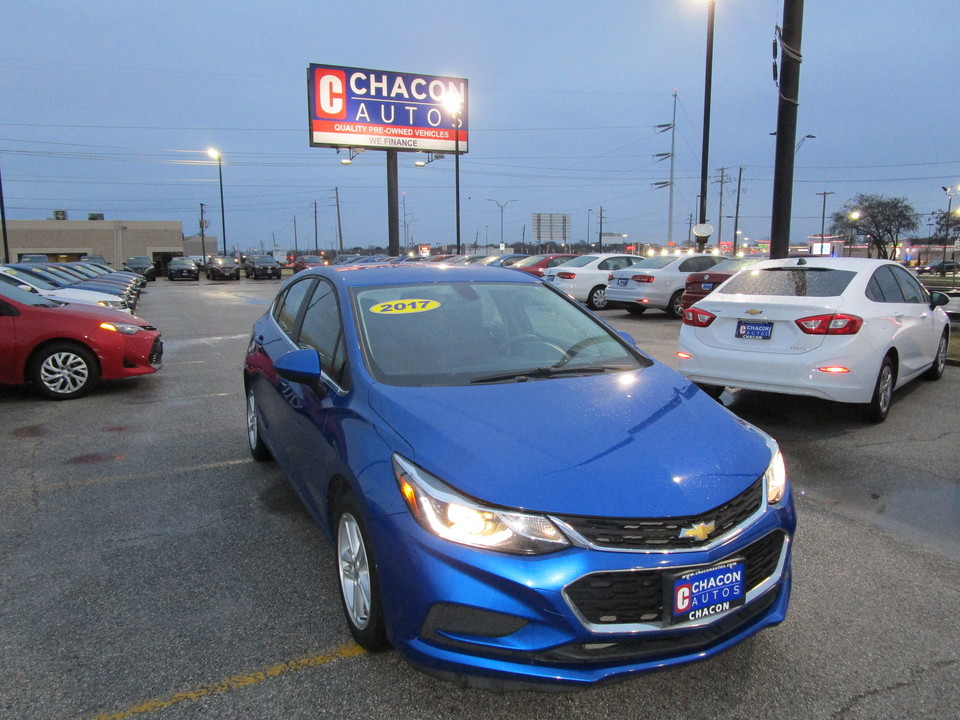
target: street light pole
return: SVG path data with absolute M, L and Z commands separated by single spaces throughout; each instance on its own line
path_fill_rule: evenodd
M 516 200 L 509 200 L 502 203 L 496 200 L 487 198 L 487 200 L 496 203 L 500 210 L 500 244 L 502 248 L 504 240 L 503 237 L 503 216 L 505 207 L 511 202 L 516 202 Z
M 709 142 L 712 84 L 713 45 L 715 9 L 716 0 L 708 0 L 708 19 L 706 49 L 704 93 L 703 126 L 699 215 L 699 225 L 706 224 Z M 697 236 L 698 251 L 702 252 L 705 246 L 709 236 L 703 237 Z
M 223 255 L 227 256 L 227 247 L 225 225 L 224 198 L 223 189 L 221 155 L 219 151 L 211 147 L 208 151 L 208 156 L 217 159 L 221 210 L 221 230 L 223 237 Z

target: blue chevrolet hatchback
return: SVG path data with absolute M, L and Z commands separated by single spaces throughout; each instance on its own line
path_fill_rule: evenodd
M 336 550 L 340 595 L 349 630 L 368 651 L 393 646 L 418 669 L 469 685 L 499 689 L 590 684 L 710 656 L 785 618 L 790 592 L 790 555 L 796 520 L 783 461 L 775 440 L 737 417 L 559 291 L 528 274 L 504 269 L 419 263 L 313 268 L 290 279 L 253 329 L 244 367 L 249 446 L 255 460 L 274 458 Z

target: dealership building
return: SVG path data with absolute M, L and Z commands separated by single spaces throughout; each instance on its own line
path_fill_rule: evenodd
M 116 268 L 122 267 L 125 260 L 133 256 L 146 256 L 152 259 L 159 272 L 164 270 L 171 257 L 201 253 L 199 238 L 184 238 L 181 223 L 172 221 L 139 221 L 105 220 L 93 215 L 89 220 L 52 219 L 48 220 L 7 220 L 6 225 L 10 262 L 17 262 L 24 254 L 45 254 L 53 262 L 77 261 L 84 255 L 101 255 Z M 205 242 L 207 254 L 216 253 L 217 237 L 206 236 Z M 191 252 L 195 243 L 197 252 Z

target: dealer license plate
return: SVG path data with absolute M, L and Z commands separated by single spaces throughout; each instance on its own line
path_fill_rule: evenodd
M 772 337 L 773 322 L 757 322 L 753 321 L 739 320 L 737 324 L 736 333 L 736 337 L 741 339 L 760 340 L 768 340 Z
M 628 280 L 627 278 L 618 278 L 616 283 L 620 286 L 624 286 L 627 284 Z
M 682 572 L 667 576 L 664 608 L 668 610 L 667 624 L 674 625 L 706 619 L 743 605 L 746 599 L 745 582 L 745 562 L 743 558 L 736 558 L 717 565 Z
M 714 283 L 706 283 L 706 282 L 701 284 L 702 289 L 708 291 L 713 289 L 714 287 Z

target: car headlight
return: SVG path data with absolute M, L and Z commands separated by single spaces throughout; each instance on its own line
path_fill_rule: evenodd
M 780 501 L 783 497 L 786 491 L 787 479 L 784 460 L 780 451 L 774 446 L 775 450 L 770 464 L 767 469 L 764 475 L 764 481 L 766 485 L 767 493 L 768 503 L 774 504 Z
M 432 475 L 395 453 L 392 458 L 394 474 L 402 496 L 412 516 L 427 531 L 439 537 L 464 545 L 508 553 L 529 555 L 553 552 L 569 546 L 569 542 L 559 529 L 545 516 L 486 506 L 462 495 Z
M 116 332 L 127 335 L 133 335 L 142 329 L 141 327 L 133 324 L 123 323 L 102 322 L 99 327 L 105 330 Z
M 126 302 L 121 300 L 115 301 L 102 301 L 104 300 L 96 302 L 100 306 L 115 309 L 125 310 L 128 307 Z

